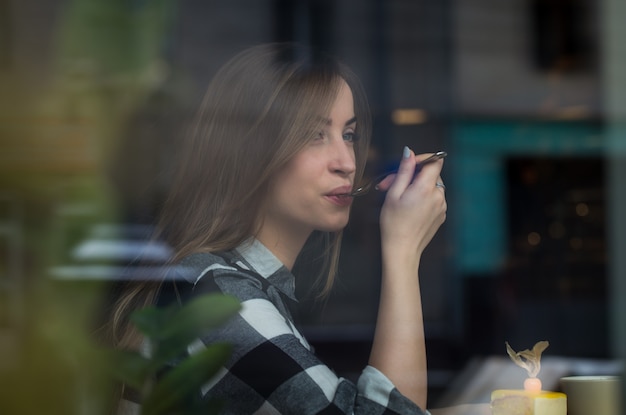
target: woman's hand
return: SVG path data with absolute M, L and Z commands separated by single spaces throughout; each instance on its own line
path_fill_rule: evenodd
M 395 176 L 386 178 L 378 185 L 378 189 L 387 192 L 380 218 L 382 250 L 382 267 L 381 290 L 377 324 L 369 363 L 385 374 L 402 393 L 422 408 L 427 408 L 427 370 L 419 271 L 421 254 L 445 219 L 447 209 L 444 188 L 437 186 L 443 164 L 442 159 L 424 165 L 419 173 L 415 176 L 416 163 L 429 155 L 415 156 L 411 149 L 405 148 L 398 172 Z
M 440 173 L 443 166 L 443 159 L 424 165 L 419 173 L 414 177 L 416 165 L 419 161 L 427 158 L 430 154 L 415 155 L 409 148 L 405 147 L 399 169 L 397 174 L 386 178 L 376 187 L 380 190 L 387 191 L 380 218 L 383 253 L 388 252 L 394 256 L 403 254 L 418 259 L 441 225 L 445 221 L 447 207 L 444 188 L 437 187 L 436 183 L 442 183 Z

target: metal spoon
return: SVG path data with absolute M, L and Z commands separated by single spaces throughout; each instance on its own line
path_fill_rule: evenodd
M 357 188 L 350 193 L 350 196 L 361 196 L 366 194 L 371 189 L 372 185 L 377 184 L 389 175 L 397 173 L 398 171 L 397 169 L 390 171 L 388 171 L 376 177 L 365 184 Z M 446 157 L 447 153 L 444 151 L 440 151 L 433 154 L 432 155 L 416 164 L 415 171 L 415 176 L 419 173 L 424 165 L 440 159 Z

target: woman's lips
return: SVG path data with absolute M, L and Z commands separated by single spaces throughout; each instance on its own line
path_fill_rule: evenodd
M 353 197 L 346 193 L 343 194 L 327 195 L 327 199 L 331 201 L 333 203 L 339 206 L 347 206 L 351 205 L 353 198 Z
M 337 205 L 342 206 L 349 206 L 352 202 L 353 198 L 350 194 L 352 190 L 352 186 L 343 186 L 333 190 L 331 193 L 326 196 L 331 202 Z

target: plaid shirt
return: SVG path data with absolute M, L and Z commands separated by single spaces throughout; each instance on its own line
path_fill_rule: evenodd
M 364 369 L 356 385 L 345 379 L 338 377 L 316 357 L 307 341 L 296 329 L 290 310 L 298 303 L 295 297 L 295 278 L 271 252 L 258 241 L 254 240 L 230 252 L 218 254 L 199 253 L 191 255 L 181 261 L 181 269 L 186 271 L 177 277 L 177 289 L 187 297 L 213 292 L 222 292 L 237 297 L 243 306 L 240 312 L 224 326 L 190 345 L 188 352 L 193 353 L 211 342 L 230 342 L 234 347 L 231 359 L 212 381 L 202 388 L 203 396 L 225 400 L 227 404 L 225 413 L 236 414 L 427 414 L 397 390 L 387 377 L 370 365 Z

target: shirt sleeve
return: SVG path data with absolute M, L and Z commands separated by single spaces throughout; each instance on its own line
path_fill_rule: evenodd
M 189 352 L 193 353 L 208 344 L 218 341 L 225 341 L 233 344 L 233 353 L 230 360 L 214 379 L 202 388 L 203 397 L 224 401 L 224 414 L 426 414 L 421 409 L 397 390 L 390 380 L 379 371 L 369 366 L 365 368 L 356 385 L 348 380 L 339 377 L 317 358 L 306 341 L 299 333 L 289 318 L 282 314 L 261 286 L 244 280 L 239 282 L 246 286 L 237 288 L 232 279 L 237 277 L 232 275 L 227 284 L 217 284 L 229 288 L 223 291 L 238 296 L 243 306 L 238 315 L 220 329 L 211 333 L 189 348 Z
M 382 372 L 371 366 L 366 366 L 361 375 L 358 381 L 358 390 L 360 395 L 366 397 L 366 399 L 383 408 L 386 408 L 387 412 L 382 413 L 404 414 L 409 413 L 431 415 L 427 410 L 423 410 L 414 403 L 399 392 L 391 381 Z

